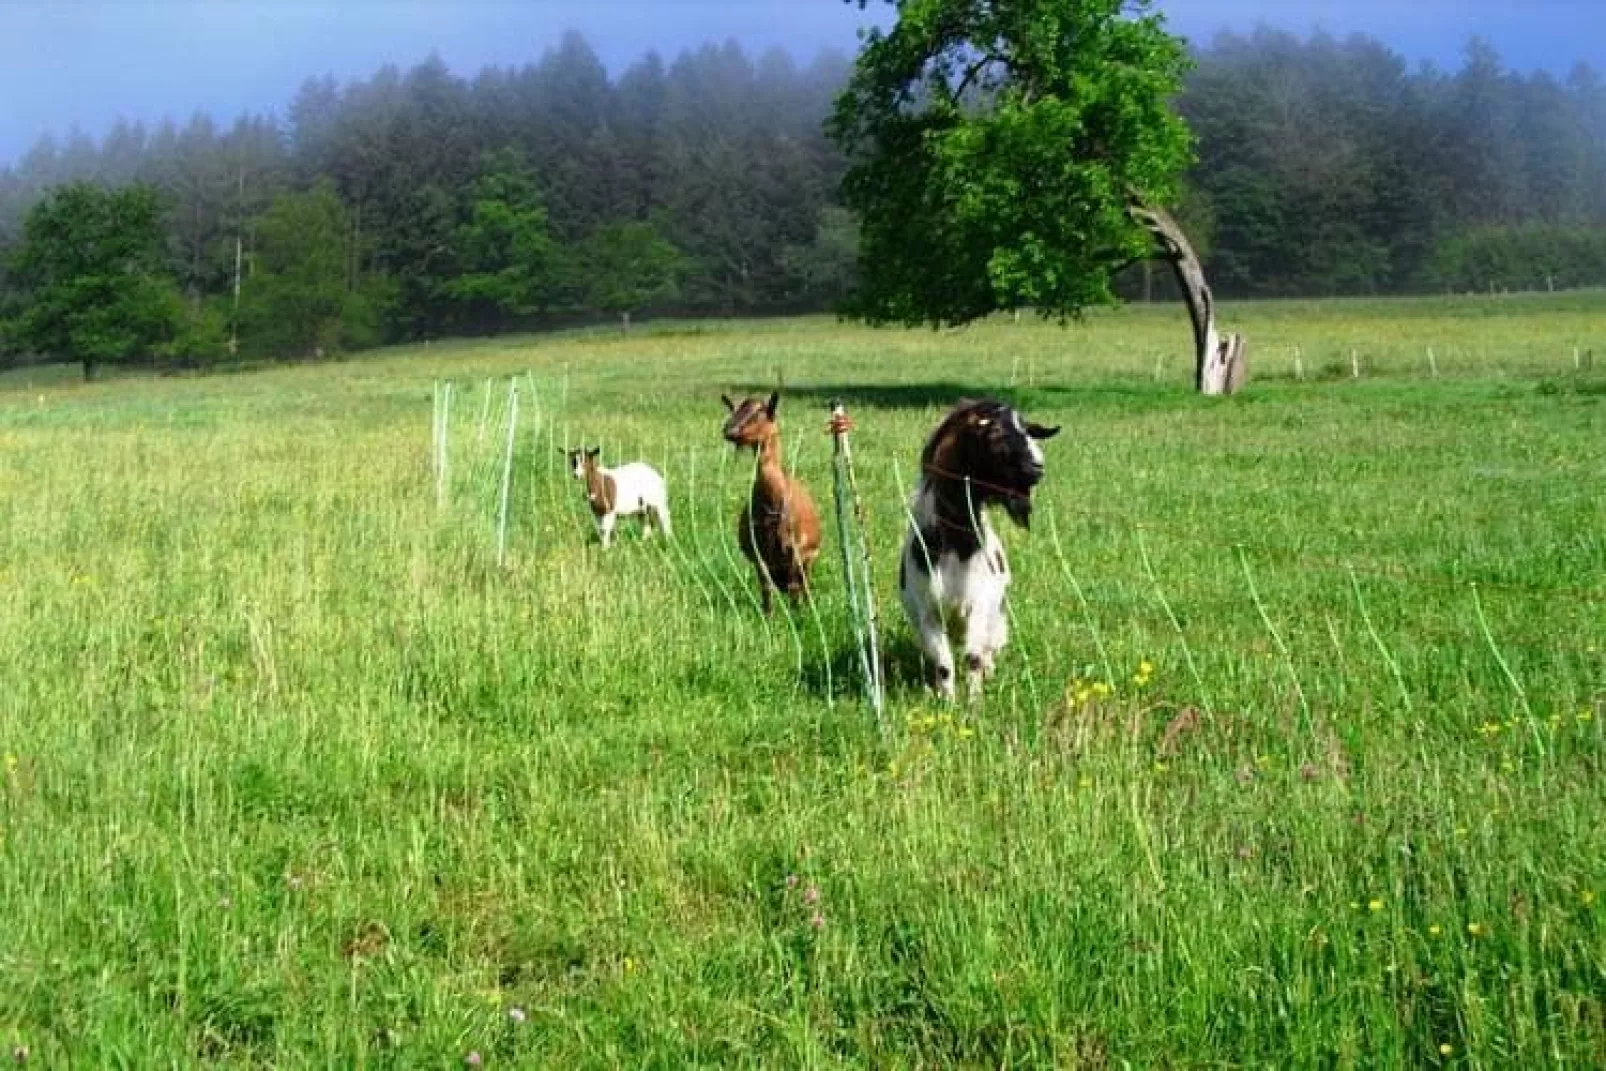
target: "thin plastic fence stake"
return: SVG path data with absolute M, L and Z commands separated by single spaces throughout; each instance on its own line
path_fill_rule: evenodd
M 502 475 L 498 515 L 497 538 L 497 563 L 500 568 L 505 562 L 508 507 L 511 487 L 512 467 L 518 415 L 517 380 L 510 378 L 509 387 L 509 401 L 508 430 Z
M 437 505 L 441 510 L 446 507 L 449 482 L 449 419 L 452 406 L 453 384 L 448 380 L 443 387 L 439 422 L 437 476 Z
M 865 535 L 862 503 L 859 498 L 853 471 L 851 447 L 848 435 L 852 424 L 842 403 L 838 400 L 833 402 L 829 426 L 835 445 L 833 464 L 835 500 L 839 538 L 854 629 L 867 696 L 879 722 L 884 709 L 884 689 L 879 649 L 877 616 L 873 592 L 873 575 L 869 544 Z M 855 544 L 859 553 L 855 561 Z

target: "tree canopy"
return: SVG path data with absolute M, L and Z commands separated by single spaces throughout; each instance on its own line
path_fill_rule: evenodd
M 450 242 L 457 272 L 443 283 L 442 295 L 463 305 L 469 322 L 498 324 L 554 309 L 563 303 L 563 271 L 560 248 L 550 233 L 548 214 L 534 174 L 515 151 L 489 155 L 467 198 L 466 218 L 456 229 Z
M 52 358 L 80 362 L 87 380 L 99 365 L 160 354 L 177 334 L 182 318 L 180 299 L 171 277 L 166 274 L 167 260 L 160 202 L 154 190 L 142 184 L 108 191 L 84 182 L 59 187 L 30 210 L 9 270 L 20 295 L 21 312 L 9 330 L 15 345 Z
M 350 231 L 346 209 L 329 184 L 322 184 L 305 193 L 285 193 L 277 196 L 258 221 L 256 269 L 244 288 L 242 318 L 247 328 L 248 352 L 293 357 L 314 356 L 376 343 L 380 306 L 385 301 L 383 278 L 358 279 L 353 254 L 347 243 Z
M 589 241 L 582 262 L 587 284 L 588 299 L 591 304 L 619 316 L 627 327 L 632 313 L 640 308 L 674 298 L 679 293 L 678 282 L 684 268 L 680 252 L 649 222 L 632 221 L 608 225 L 598 230 Z
M 1150 239 L 1125 212 L 1131 191 L 1161 204 L 1175 197 L 1178 178 L 1191 159 L 1188 133 L 1171 106 L 1186 66 L 1185 50 L 1141 0 L 897 0 L 898 20 L 889 31 L 871 30 L 847 88 L 839 98 L 830 129 L 851 161 L 843 185 L 846 202 L 861 215 L 860 287 L 850 309 L 873 322 L 958 324 L 998 310 L 1031 306 L 1046 315 L 1068 316 L 1113 300 L 1112 273 L 1149 253 Z

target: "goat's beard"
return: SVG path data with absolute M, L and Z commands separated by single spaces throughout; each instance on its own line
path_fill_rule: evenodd
M 1032 506 L 1031 499 L 1025 494 L 1015 494 L 1005 498 L 1004 504 L 1006 512 L 1015 523 L 1025 529 L 1029 529 Z

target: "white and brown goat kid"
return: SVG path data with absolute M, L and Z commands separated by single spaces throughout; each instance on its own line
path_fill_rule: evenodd
M 999 505 L 1023 528 L 1029 525 L 1032 490 L 1044 475 L 1043 454 L 1038 441 L 1052 437 L 1060 430 L 1026 422 L 1014 408 L 996 400 L 963 401 L 943 419 L 926 444 L 921 455 L 921 479 L 910 506 L 911 523 L 900 560 L 899 595 L 924 653 L 935 669 L 936 689 L 945 699 L 955 697 L 955 667 L 950 637 L 963 646 L 970 699 L 979 698 L 982 679 L 993 671 L 995 658 L 1008 639 L 1005 598 L 1011 576 L 1005 552 L 985 513 L 988 506 Z
M 654 525 L 668 535 L 671 531 L 666 485 L 662 476 L 647 463 L 633 462 L 609 469 L 600 463 L 600 448 L 568 450 L 567 455 L 573 476 L 584 483 L 588 503 L 595 518 L 603 547 L 609 547 L 618 516 L 640 515 L 643 519 L 643 534 L 650 536 Z

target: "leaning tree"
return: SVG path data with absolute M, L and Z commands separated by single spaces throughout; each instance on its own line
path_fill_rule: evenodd
M 850 82 L 838 100 L 830 132 L 851 158 L 842 188 L 846 202 L 861 215 L 860 284 L 848 311 L 873 323 L 959 325 L 1000 310 L 1028 308 L 1061 320 L 1115 300 L 1111 279 L 1121 268 L 1159 252 L 1174 266 L 1194 327 L 1197 388 L 1207 394 L 1231 393 L 1244 378 L 1243 340 L 1239 335 L 1221 336 L 1205 275 L 1185 235 L 1163 206 L 1177 193 L 1177 178 L 1191 160 L 1191 137 L 1172 105 L 1188 61 L 1182 42 L 1168 34 L 1147 0 L 886 0 L 898 9 L 892 28 L 869 30 Z

